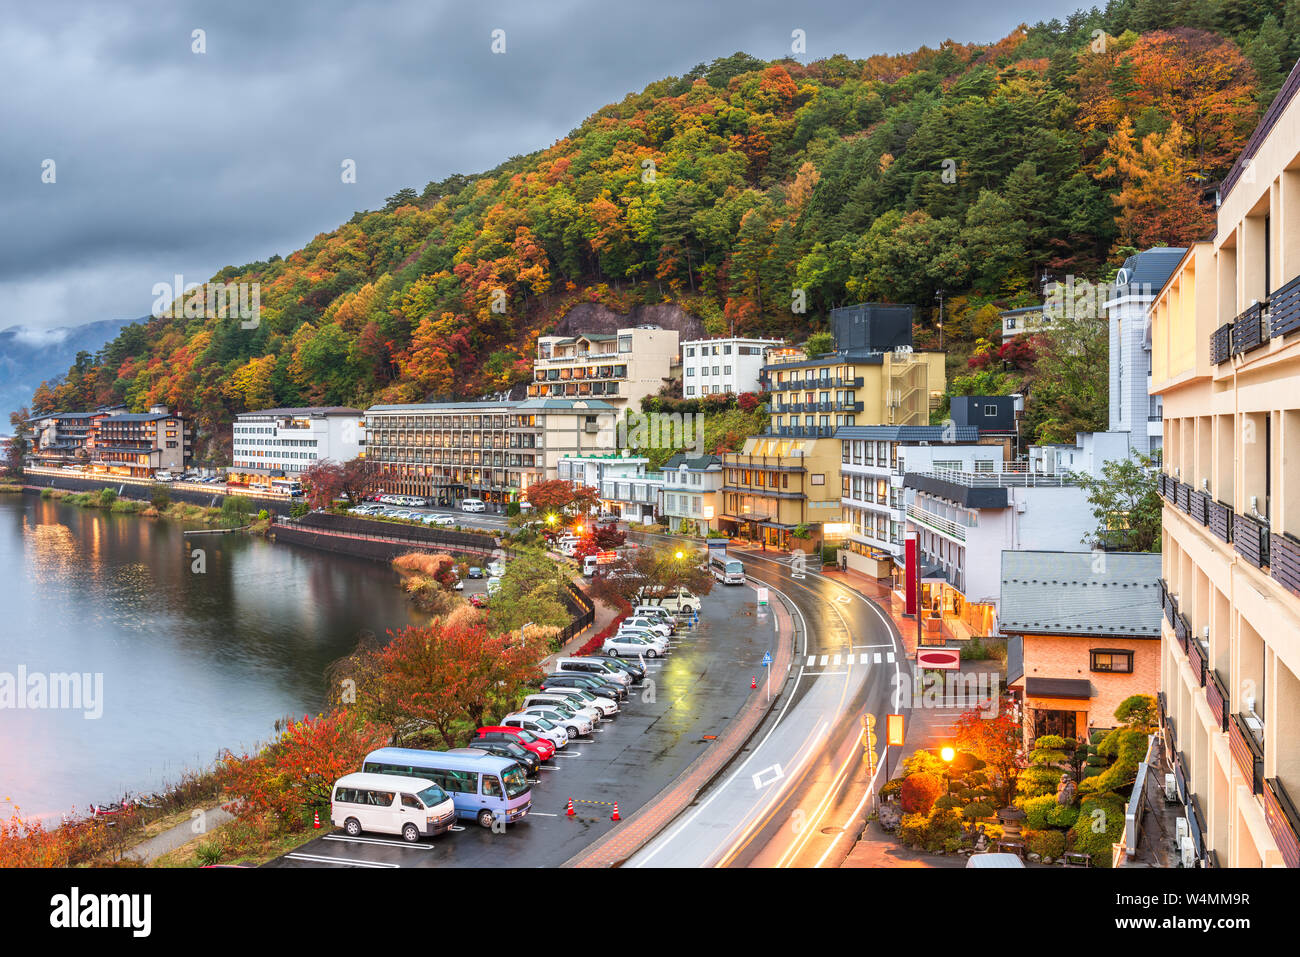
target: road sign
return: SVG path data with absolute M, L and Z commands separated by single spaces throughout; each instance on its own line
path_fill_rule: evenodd
M 902 747 L 904 738 L 904 726 L 903 715 L 899 714 L 889 714 L 887 717 L 887 745 Z
M 761 662 L 762 667 L 767 667 L 771 665 L 772 659 L 770 652 L 765 652 Z
M 959 649 L 930 647 L 918 649 L 917 656 L 917 666 L 923 669 L 950 670 L 960 670 L 960 654 Z
M 597 564 L 609 564 L 617 561 L 619 556 L 617 551 L 598 551 L 596 555 Z
M 759 605 L 764 605 L 768 604 L 769 593 L 767 588 L 757 588 L 757 600 Z

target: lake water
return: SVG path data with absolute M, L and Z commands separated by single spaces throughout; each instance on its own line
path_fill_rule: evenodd
M 148 792 L 178 779 L 185 769 L 208 767 L 223 749 L 240 752 L 272 737 L 276 718 L 320 711 L 325 701 L 324 670 L 330 662 L 350 652 L 364 630 L 378 634 L 423 620 L 404 598 L 395 574 L 384 565 L 242 535 L 188 535 L 175 523 L 67 506 L 28 495 L 0 495 L 0 818 L 19 806 L 24 816 L 45 817 L 120 798 L 125 791 Z M 102 679 L 101 702 L 80 701 L 80 710 L 6 706 L 2 683 L 26 674 L 29 706 L 33 678 L 73 672 L 92 676 L 85 686 L 91 698 Z M 205 572 L 194 572 L 194 548 L 204 549 Z

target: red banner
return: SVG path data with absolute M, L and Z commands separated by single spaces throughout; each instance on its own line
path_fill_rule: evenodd
M 909 616 L 915 616 L 918 612 L 919 544 L 918 537 L 915 531 L 907 534 L 905 542 L 905 613 Z

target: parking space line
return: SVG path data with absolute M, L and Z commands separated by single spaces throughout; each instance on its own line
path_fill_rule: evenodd
M 301 860 L 319 863 L 372 868 L 400 868 L 400 864 L 381 862 L 375 862 L 344 858 L 338 858 L 294 852 L 285 855 L 287 859 Z
M 434 849 L 434 845 L 428 844 L 413 843 L 401 841 L 362 837 L 356 838 L 344 835 L 326 835 L 322 839 L 350 843 L 358 843 L 402 847 L 415 850 L 430 851 Z

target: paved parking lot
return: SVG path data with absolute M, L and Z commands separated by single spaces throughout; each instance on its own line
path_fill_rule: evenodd
M 753 588 L 719 586 L 705 601 L 699 627 L 680 631 L 667 658 L 648 662 L 647 684 L 633 690 L 621 714 L 588 738 L 575 739 L 544 768 L 534 788 L 530 817 L 499 835 L 467 821 L 460 824 L 461 829 L 411 846 L 395 837 L 375 834 L 354 839 L 334 830 L 267 866 L 427 867 L 432 866 L 558 866 L 608 830 L 620 826 L 610 820 L 613 802 L 618 801 L 621 816 L 627 817 L 682 772 L 712 743 L 707 736 L 721 736 L 750 692 L 751 677 L 763 674 L 759 662 L 772 645 L 775 633 L 771 613 L 758 614 Z M 576 817 L 564 816 L 569 797 L 575 800 Z

